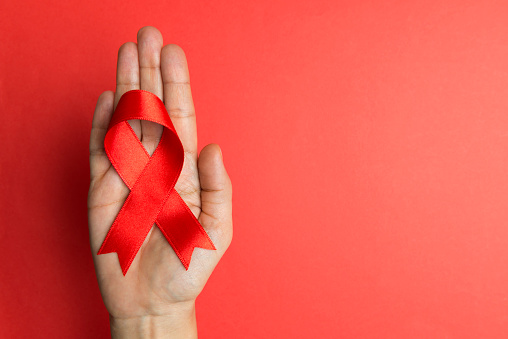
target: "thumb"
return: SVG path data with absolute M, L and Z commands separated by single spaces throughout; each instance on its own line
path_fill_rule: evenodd
M 220 147 L 216 144 L 208 144 L 201 152 L 198 159 L 198 166 L 201 191 L 201 213 L 199 217 L 199 221 L 207 231 L 217 231 L 225 238 L 220 240 L 225 242 L 226 249 L 231 242 L 232 236 L 232 185 L 223 163 L 222 153 Z

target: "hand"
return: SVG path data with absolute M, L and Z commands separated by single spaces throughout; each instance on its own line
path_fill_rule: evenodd
M 222 154 L 218 145 L 210 144 L 201 151 L 198 159 L 196 122 L 185 55 L 182 49 L 175 45 L 164 45 L 161 33 L 153 27 L 144 27 L 138 31 L 137 44 L 129 42 L 120 47 L 118 55 L 116 92 L 107 91 L 100 96 L 94 114 L 90 142 L 90 158 L 91 180 L 88 202 L 90 241 L 98 280 L 103 300 L 110 315 L 112 337 L 140 337 L 171 333 L 173 337 L 197 337 L 196 328 L 194 302 L 212 272 L 232 240 L 232 185 L 222 161 Z M 104 139 L 109 122 L 120 97 L 126 92 L 134 89 L 150 91 L 162 99 L 184 147 L 185 157 L 182 171 L 175 188 L 197 218 L 210 237 L 217 251 L 195 248 L 188 272 L 158 228 L 154 225 L 124 277 L 116 253 L 96 255 L 129 192 L 104 152 Z M 162 126 L 152 122 L 135 120 L 128 121 L 150 155 L 155 150 L 162 134 Z

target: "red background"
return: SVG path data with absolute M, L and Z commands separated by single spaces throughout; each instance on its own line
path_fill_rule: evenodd
M 125 41 L 135 41 L 137 30 L 146 24 L 159 27 L 167 43 L 178 43 L 187 52 L 197 113 L 200 145 L 219 142 L 234 186 L 234 241 L 196 303 L 201 338 L 508 338 L 508 4 L 504 1 L 229 1 L 2 1 L 0 5 L 0 155 L 0 338 L 108 338 L 108 315 L 100 298 L 88 242 L 86 200 L 88 185 L 88 140 L 94 106 L 101 91 L 114 89 L 117 49 Z

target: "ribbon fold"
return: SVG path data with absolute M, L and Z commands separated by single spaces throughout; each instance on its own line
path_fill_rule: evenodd
M 184 149 L 162 101 L 155 94 L 142 90 L 132 90 L 124 94 L 119 101 L 108 128 L 104 143 L 106 153 L 111 163 L 130 190 L 129 195 L 113 223 L 98 253 L 103 254 L 117 252 L 122 271 L 125 275 L 154 223 L 157 225 L 187 270 L 195 247 L 215 250 L 213 243 L 194 215 L 174 188 L 183 166 L 184 158 Z M 164 127 L 160 141 L 152 156 L 149 155 L 126 120 L 145 120 L 157 123 Z

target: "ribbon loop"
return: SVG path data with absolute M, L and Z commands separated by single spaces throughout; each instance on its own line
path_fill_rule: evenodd
M 184 149 L 162 101 L 154 94 L 141 90 L 132 90 L 124 94 L 119 101 L 107 131 L 104 144 L 106 153 L 111 163 L 130 190 L 129 195 L 113 223 L 100 249 L 98 254 L 117 252 L 122 271 L 125 275 L 154 223 L 158 226 L 186 269 L 188 269 L 194 247 L 216 250 L 204 229 L 174 188 L 183 166 L 184 156 Z M 130 126 L 127 120 L 145 120 L 157 123 L 164 127 L 160 141 L 152 156 L 148 154 Z

